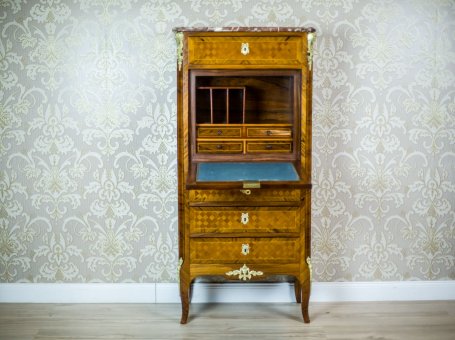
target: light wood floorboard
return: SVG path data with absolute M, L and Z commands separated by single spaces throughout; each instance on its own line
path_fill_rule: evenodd
M 179 325 L 180 305 L 176 304 L 0 304 L 0 339 L 237 339 L 283 339 L 288 338 L 311 339 L 370 339 L 455 340 L 455 301 L 422 302 L 314 303 L 310 304 L 311 324 L 304 324 L 301 318 L 300 305 L 294 304 L 191 304 L 190 309 L 190 318 L 188 325 Z

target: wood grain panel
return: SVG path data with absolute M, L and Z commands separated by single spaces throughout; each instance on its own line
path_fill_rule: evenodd
M 308 340 L 341 339 L 357 340 L 375 339 L 453 340 L 455 332 L 455 301 L 331 302 L 313 302 L 310 305 L 314 316 L 311 324 L 303 325 L 299 319 L 300 305 L 296 303 L 196 303 L 191 306 L 191 327 L 182 327 L 179 323 L 180 305 L 175 303 L 136 304 L 73 304 L 0 304 L 0 339 L 36 340 L 67 339 L 170 339 L 217 339 L 221 338 L 249 340 L 303 339 Z M 207 299 L 218 302 L 217 297 L 209 294 Z M 225 267 L 218 271 L 224 273 L 231 267 Z M 266 271 L 261 265 L 258 270 Z M 211 294 L 217 289 L 210 289 Z M 239 298 L 237 294 L 232 299 Z
M 234 65 L 238 64 L 245 65 L 298 65 L 304 63 L 303 45 L 302 38 L 297 36 L 235 36 L 229 37 L 225 36 L 221 37 L 215 36 L 194 36 L 188 38 L 188 61 L 190 65 Z M 242 54 L 242 44 L 248 44 L 248 54 Z
M 197 151 L 200 153 L 212 153 L 216 154 L 229 153 L 243 153 L 243 142 L 230 142 L 218 141 L 216 142 L 197 142 Z
M 190 218 L 191 222 L 190 229 L 190 233 L 234 233 L 259 232 L 284 233 L 299 232 L 300 228 L 300 207 L 192 207 L 190 210 Z M 248 223 L 242 223 L 242 214 L 248 214 Z
M 196 238 L 191 241 L 190 254 L 192 263 L 243 263 L 293 263 L 299 261 L 299 257 L 300 243 L 298 238 L 205 238 Z M 250 250 L 248 255 L 242 255 L 242 244 L 248 244 Z
M 241 127 L 235 128 L 220 127 L 222 126 L 218 127 L 198 127 L 197 130 L 197 137 L 200 138 L 224 138 L 228 137 L 230 138 L 237 137 L 241 137 L 242 135 L 242 129 Z
M 247 128 L 247 137 L 254 138 L 259 138 L 263 137 L 268 138 L 272 137 L 274 138 L 285 137 L 290 138 L 292 135 L 292 129 L 290 128 L 286 128 L 270 126 L 271 127 L 261 127 Z
M 265 141 L 261 142 L 253 141 L 247 141 L 246 151 L 249 153 L 290 153 L 292 150 L 292 142 L 287 142 Z
M 247 191 L 243 190 L 189 190 L 189 200 L 192 202 L 234 202 L 238 201 L 243 202 L 296 202 L 301 200 L 301 191 L 297 189 L 252 189 Z

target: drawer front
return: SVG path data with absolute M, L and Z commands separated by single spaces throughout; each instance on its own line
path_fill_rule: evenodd
M 279 142 L 271 141 L 257 142 L 249 141 L 251 142 L 247 142 L 247 150 L 245 150 L 249 153 L 291 153 L 292 151 L 292 142 Z
M 300 238 L 195 238 L 190 240 L 190 255 L 192 263 L 292 263 L 299 262 L 300 246 Z
M 272 127 L 268 128 L 260 127 L 262 128 L 247 128 L 247 137 L 254 138 L 259 138 L 263 137 L 268 138 L 272 137 L 275 138 L 284 137 L 288 138 L 292 137 L 292 132 L 291 128 L 276 128 Z
M 240 64 L 245 65 L 298 65 L 304 63 L 304 57 L 303 53 L 304 49 L 302 37 L 294 36 L 267 37 L 267 36 L 258 37 L 250 36 L 207 36 L 189 37 L 188 42 L 188 59 L 190 64 L 197 65 L 236 65 Z
M 190 207 L 190 230 L 191 234 L 200 233 L 240 233 L 255 232 L 278 233 L 297 233 L 300 229 L 300 216 L 299 207 Z
M 219 141 L 221 142 L 197 142 L 197 152 L 200 153 L 242 153 L 243 151 L 243 143 L 241 142 L 223 142 Z
M 241 137 L 242 133 L 242 129 L 240 128 L 230 128 L 218 127 L 220 128 L 214 127 L 209 128 L 207 127 L 198 127 L 197 130 L 197 134 L 198 138 L 224 138 L 228 137 L 230 138 Z
M 253 189 L 249 190 L 189 190 L 189 198 L 190 202 L 247 202 L 251 201 L 272 202 L 296 202 L 301 200 L 301 195 L 300 190 L 296 189 Z

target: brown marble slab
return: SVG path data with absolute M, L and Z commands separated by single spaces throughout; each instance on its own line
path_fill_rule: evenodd
M 176 27 L 172 30 L 175 32 L 310 32 L 315 32 L 315 29 L 311 27 L 243 27 L 239 26 L 237 27 Z

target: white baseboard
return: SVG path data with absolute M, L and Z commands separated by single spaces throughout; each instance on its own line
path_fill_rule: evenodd
M 249 284 L 233 283 L 216 284 L 206 283 L 197 283 L 192 286 L 191 303 L 214 303 L 263 302 L 271 303 L 282 302 L 295 302 L 294 292 L 294 288 L 293 284 L 287 283 L 247 283 Z M 179 289 L 177 284 L 156 283 L 156 291 L 157 303 L 180 303 Z
M 398 282 L 316 282 L 312 284 L 310 302 L 372 301 L 407 301 L 430 300 L 455 300 L 455 281 L 400 281 Z M 192 303 L 221 302 L 225 303 L 234 302 L 280 302 L 284 303 L 295 302 L 294 289 L 293 284 L 286 283 L 250 284 L 245 285 L 232 283 L 220 284 L 201 284 L 194 285 L 192 297 Z M 156 303 L 175 303 L 180 302 L 177 284 L 156 283 Z
M 455 300 L 455 281 L 397 281 L 395 282 L 319 282 L 314 284 L 312 290 L 311 300 L 320 302 L 355 301 L 412 301 L 435 300 Z
M 13 283 L 0 283 L 0 303 L 180 303 L 178 283 L 147 283 L 111 284 L 99 283 L 95 284 Z M 429 300 L 455 300 L 455 281 L 401 281 L 399 282 L 316 282 L 312 284 L 311 302 L 373 301 L 406 301 Z M 192 303 L 203 303 L 214 302 L 221 303 L 248 302 L 271 303 L 284 303 L 295 302 L 293 285 L 289 283 L 257 283 L 239 284 L 233 283 L 219 284 L 197 283 L 193 286 Z
M 95 283 L 91 284 L 55 283 L 0 283 L 0 303 L 155 303 L 156 299 L 155 291 L 156 287 L 156 283 L 132 284 L 115 284 Z

